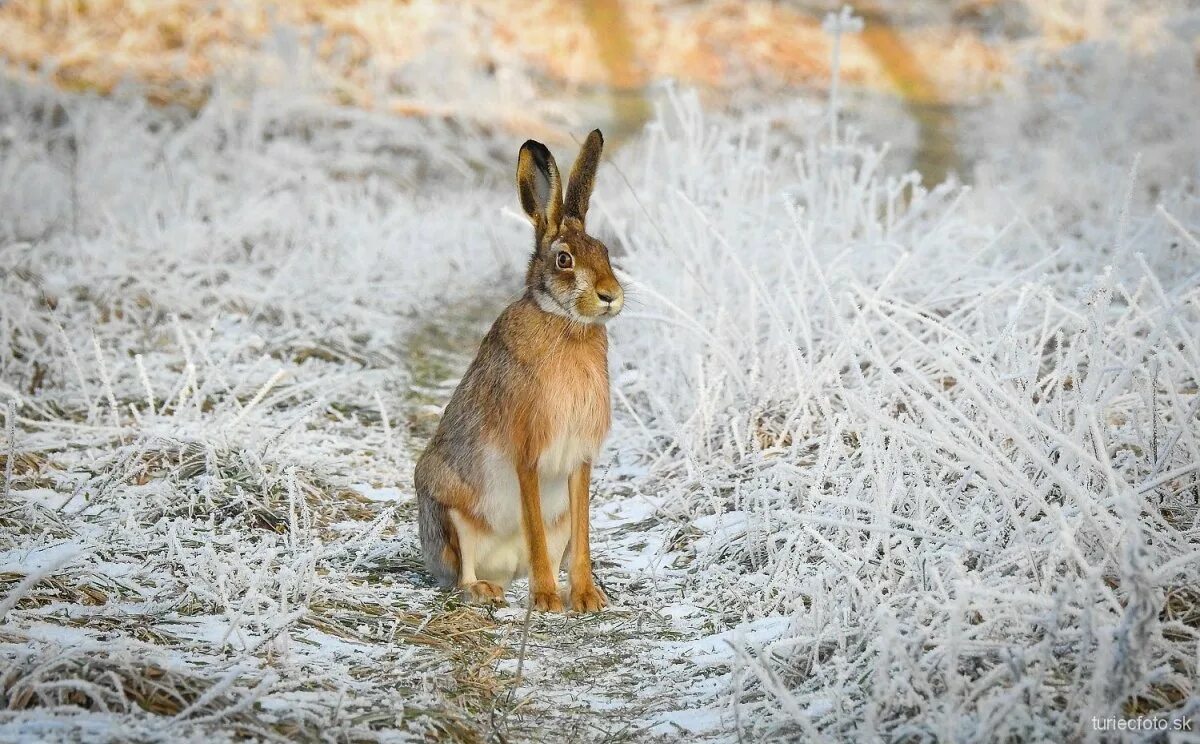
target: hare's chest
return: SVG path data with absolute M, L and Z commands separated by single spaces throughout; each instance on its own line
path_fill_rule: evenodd
M 540 473 L 551 475 L 568 475 L 582 463 L 595 457 L 610 425 L 610 404 L 606 368 L 593 363 L 577 365 L 570 371 L 575 374 L 558 376 L 543 382 L 541 404 L 545 443 L 538 461 Z
M 592 432 L 566 431 L 551 440 L 541 454 L 538 461 L 539 473 L 545 476 L 567 476 L 586 461 L 594 459 L 598 452 L 603 436 L 594 436 Z

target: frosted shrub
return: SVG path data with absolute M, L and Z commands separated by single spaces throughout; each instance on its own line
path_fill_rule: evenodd
M 799 153 L 778 146 L 768 128 L 706 120 L 684 102 L 628 161 L 643 169 L 631 200 L 610 211 L 646 215 L 623 226 L 630 255 L 621 263 L 644 310 L 617 333 L 629 399 L 643 422 L 641 447 L 684 547 L 686 601 L 719 610 L 731 625 L 768 617 L 787 618 L 771 642 L 746 648 L 736 668 L 732 718 L 755 732 L 955 739 L 1069 738 L 1090 732 L 1091 717 L 1190 711 L 1196 672 L 1195 576 L 1200 553 L 1195 544 L 1200 313 L 1196 262 L 1162 273 L 1172 248 L 1149 237 L 1180 229 L 1168 212 L 1126 214 L 1121 247 L 1137 270 L 1113 274 L 1110 244 L 1077 242 L 1057 252 L 1013 221 L 1012 202 L 996 191 L 925 190 L 878 170 L 880 151 L 865 145 L 821 146 L 815 134 Z

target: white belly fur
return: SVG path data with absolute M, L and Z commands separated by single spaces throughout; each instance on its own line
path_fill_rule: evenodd
M 476 533 L 476 574 L 478 578 L 506 584 L 513 579 L 528 574 L 529 560 L 522 529 L 520 490 L 515 468 L 508 457 L 496 450 L 490 448 L 485 456 L 485 484 L 477 515 L 491 527 L 491 534 Z M 569 508 L 568 477 L 579 465 L 595 456 L 599 444 L 576 437 L 560 437 L 549 445 L 539 459 L 539 487 L 543 521 L 547 529 L 547 544 L 551 565 L 557 568 L 569 537 L 569 519 L 562 519 Z

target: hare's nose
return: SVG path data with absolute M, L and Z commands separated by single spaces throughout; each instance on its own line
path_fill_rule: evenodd
M 613 302 L 616 296 L 608 291 L 597 291 L 597 296 L 602 302 L 609 303 Z

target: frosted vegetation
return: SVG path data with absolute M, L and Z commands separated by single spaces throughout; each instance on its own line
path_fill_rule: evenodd
M 196 115 L 178 116 L 123 98 L 70 97 L 14 82 L 0 85 L 0 411 L 5 412 L 0 543 L 0 738 L 367 740 L 530 738 L 793 738 L 935 740 L 1086 740 L 1093 716 L 1200 716 L 1200 389 L 1200 153 L 1194 49 L 1168 29 L 1144 53 L 1110 42 L 1079 45 L 1065 65 L 1031 66 L 1004 95 L 963 119 L 975 186 L 922 189 L 916 177 L 884 168 L 883 149 L 844 129 L 831 137 L 827 109 L 800 104 L 728 118 L 704 112 L 687 93 L 669 93 L 646 131 L 603 166 L 590 216 L 629 292 L 628 310 L 612 324 L 615 429 L 595 471 L 597 573 L 616 605 L 598 616 L 525 616 L 523 585 L 509 593 L 515 607 L 488 613 L 435 591 L 419 567 L 410 467 L 491 316 L 517 292 L 530 236 L 509 177 L 518 142 L 484 132 L 329 108 L 269 90 L 216 96 Z

